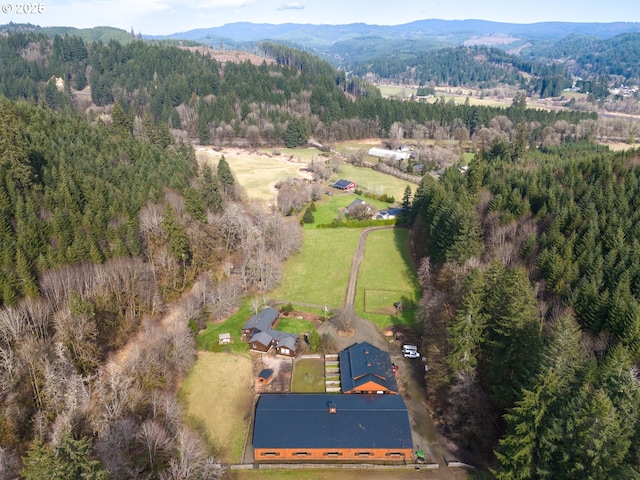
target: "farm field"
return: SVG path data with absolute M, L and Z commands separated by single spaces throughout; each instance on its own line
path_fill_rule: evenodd
M 364 167 L 356 167 L 350 164 L 344 164 L 342 170 L 339 174 L 332 178 L 332 182 L 341 178 L 347 179 L 358 183 L 358 188 L 365 189 L 373 193 L 380 195 L 384 193 L 394 197 L 397 203 L 401 202 L 404 191 L 409 184 L 413 192 L 417 185 L 395 177 Z
M 305 229 L 304 242 L 301 250 L 286 262 L 283 273 L 283 282 L 281 286 L 269 294 L 271 298 L 295 302 L 299 302 L 333 308 L 342 307 L 344 300 L 352 259 L 360 237 L 361 230 L 348 228 L 328 229 L 313 229 Z
M 271 202 L 275 196 L 275 183 L 288 177 L 307 178 L 308 174 L 299 170 L 306 165 L 306 160 L 298 163 L 295 157 L 290 161 L 290 155 L 270 156 L 266 154 L 254 153 L 232 150 L 215 151 L 210 147 L 200 147 L 195 151 L 199 162 L 209 164 L 215 170 L 223 153 L 237 181 L 244 189 L 248 198 Z M 311 149 L 317 153 L 319 150 Z
M 197 360 L 188 376 L 184 379 L 179 393 L 179 397 L 184 407 L 184 413 L 188 424 L 202 433 L 217 459 L 225 463 L 240 463 L 253 407 L 252 378 L 252 362 L 248 356 L 222 353 L 199 352 Z
M 358 313 L 361 317 L 373 321 L 379 330 L 393 323 L 407 324 L 413 326 L 415 305 L 419 299 L 420 291 L 414 266 L 408 250 L 409 231 L 404 229 L 385 230 L 373 231 L 368 235 L 365 248 L 365 255 L 359 270 L 356 292 L 355 306 Z M 406 308 L 397 316 L 393 305 L 396 301 L 402 301 Z M 366 305 L 365 302 L 365 288 L 366 290 Z

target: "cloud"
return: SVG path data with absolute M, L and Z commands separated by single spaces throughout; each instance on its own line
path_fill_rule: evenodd
M 305 6 L 298 2 L 289 2 L 278 8 L 278 10 L 301 10 L 305 8 Z

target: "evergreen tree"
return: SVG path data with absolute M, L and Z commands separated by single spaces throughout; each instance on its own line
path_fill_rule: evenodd
M 189 244 L 185 229 L 178 220 L 176 212 L 170 204 L 166 204 L 163 211 L 163 217 L 162 226 L 167 236 L 169 251 L 174 257 L 183 262 L 187 262 L 190 257 Z
M 217 176 L 224 192 L 226 194 L 233 198 L 235 197 L 235 180 L 232 173 L 228 163 L 223 155 L 220 159 L 218 163 L 217 170 Z
M 202 200 L 206 207 L 212 211 L 217 213 L 223 210 L 223 199 L 221 194 L 217 177 L 215 177 L 211 169 L 207 164 L 203 168 L 203 175 L 201 180 L 199 189 Z
M 311 212 L 311 208 L 307 208 L 304 214 L 302 219 L 303 223 L 307 224 L 311 224 L 315 222 L 314 216 L 312 210 Z

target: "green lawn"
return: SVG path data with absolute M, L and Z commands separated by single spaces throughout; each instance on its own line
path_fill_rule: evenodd
M 357 195 L 349 193 L 342 193 L 337 189 L 334 195 L 325 197 L 325 200 L 316 203 L 317 210 L 314 214 L 315 223 L 311 224 L 305 224 L 304 229 L 312 229 L 321 224 L 328 224 L 338 217 L 339 212 L 341 211 L 357 198 L 360 198 L 379 210 L 388 208 L 390 204 L 369 198 L 362 195 Z
M 275 329 L 281 331 L 298 334 L 303 334 L 311 331 L 315 329 L 313 322 L 306 320 L 302 319 L 298 319 L 294 317 L 287 317 L 281 316 L 279 321 Z
M 292 393 L 325 393 L 324 358 L 304 358 L 296 361 L 293 366 L 292 383 Z
M 352 259 L 360 237 L 361 229 L 344 228 L 334 229 L 313 229 L 304 230 L 304 242 L 300 251 L 288 260 L 284 268 L 282 285 L 270 294 L 271 298 L 322 306 L 326 304 L 329 308 L 337 308 L 343 305 Z
M 378 195 L 385 193 L 394 197 L 396 202 L 400 203 L 406 187 L 408 184 L 414 192 L 418 185 L 374 170 L 370 168 L 360 167 L 356 167 L 350 164 L 344 164 L 341 172 L 332 179 L 334 181 L 343 178 L 356 182 L 359 188 L 372 192 Z
M 246 301 L 236 313 L 223 322 L 209 323 L 206 329 L 200 332 L 197 338 L 197 346 L 199 350 L 221 352 L 228 352 L 243 353 L 248 352 L 248 344 L 241 341 L 242 327 L 244 324 L 254 313 Z M 221 333 L 230 333 L 232 337 L 232 344 L 219 346 L 218 342 L 219 340 L 218 335 Z
M 413 263 L 409 253 L 408 241 L 409 231 L 404 229 L 374 231 L 370 233 L 367 239 L 365 250 L 365 256 L 360 266 L 356 292 L 356 309 L 361 317 L 374 321 L 380 330 L 390 324 L 405 324 L 413 326 L 415 308 L 411 308 L 411 301 L 416 304 L 420 295 L 420 289 Z M 402 301 L 405 305 L 404 311 L 400 315 L 396 315 L 392 305 L 397 301 Z M 367 288 L 367 312 L 364 311 L 364 292 Z M 367 313 L 370 312 L 380 312 L 386 309 L 389 313 Z

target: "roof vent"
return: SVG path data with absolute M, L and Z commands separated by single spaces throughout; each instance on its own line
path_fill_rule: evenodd
M 328 403 L 329 411 L 330 414 L 336 414 L 337 412 L 337 408 L 336 404 L 332 401 Z

